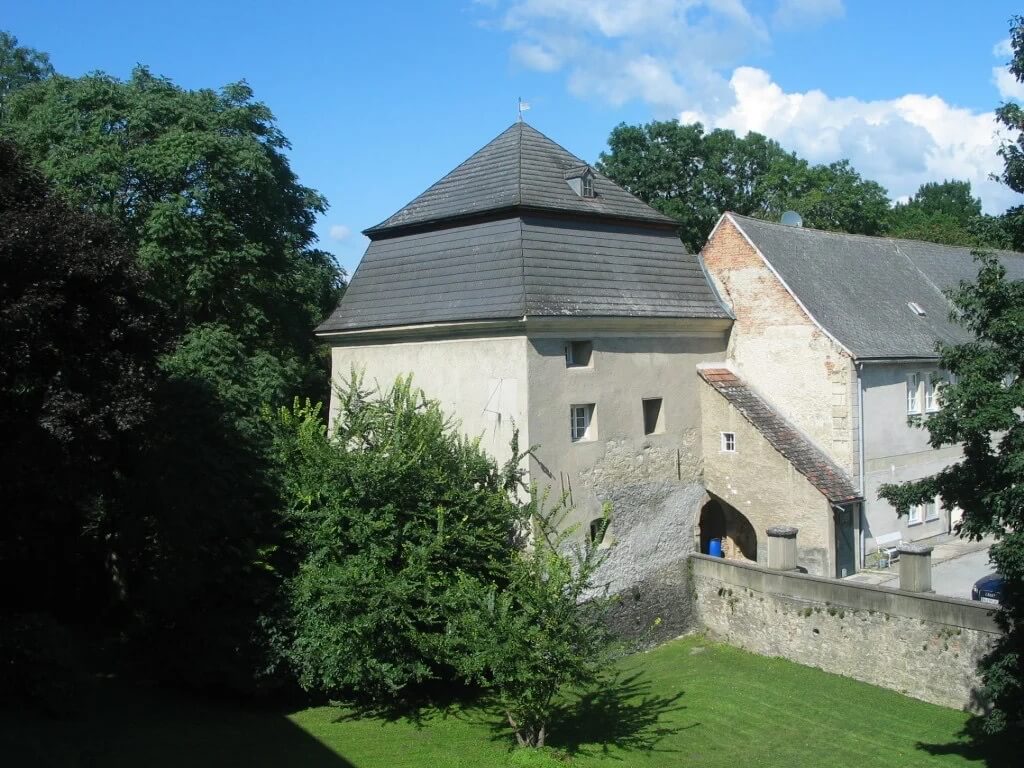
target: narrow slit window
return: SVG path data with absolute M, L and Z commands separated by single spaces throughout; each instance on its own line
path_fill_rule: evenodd
M 603 542 L 606 532 L 608 520 L 604 516 L 591 521 L 589 525 L 589 539 L 592 545 L 597 546 Z
M 721 448 L 722 452 L 736 452 L 736 438 L 735 433 L 729 432 L 721 432 Z
M 582 176 L 582 196 L 586 198 L 594 198 L 594 183 L 593 174 L 587 173 Z
M 592 439 L 592 428 L 594 404 L 584 404 L 570 406 L 571 440 L 574 442 L 584 441 Z
M 663 398 L 647 398 L 642 401 L 643 412 L 644 434 L 647 435 L 657 434 L 664 432 L 663 402 Z

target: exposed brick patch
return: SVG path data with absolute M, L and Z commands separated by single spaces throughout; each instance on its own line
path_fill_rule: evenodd
M 763 399 L 755 393 L 728 368 L 698 368 L 699 375 L 751 423 L 780 454 L 831 502 L 842 503 L 859 499 L 860 495 L 845 472 L 791 425 Z

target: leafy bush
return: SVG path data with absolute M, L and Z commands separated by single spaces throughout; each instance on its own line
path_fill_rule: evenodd
M 582 689 L 599 684 L 610 665 L 617 647 L 606 620 L 612 598 L 594 580 L 606 552 L 589 540 L 584 545 L 572 544 L 578 526 L 564 526 L 567 510 L 562 501 L 550 511 L 543 510 L 544 497 L 534 491 L 531 502 L 523 507 L 524 521 L 533 521 L 534 541 L 528 552 L 512 554 L 507 564 L 509 577 L 504 587 L 464 573 L 460 581 L 460 610 L 454 611 L 447 640 L 449 652 L 461 675 L 493 691 L 521 747 L 543 747 L 558 696 L 570 688 Z M 606 508 L 604 528 L 609 520 Z
M 442 641 L 461 574 L 470 574 L 486 583 L 504 584 L 518 509 L 511 496 L 520 478 L 517 455 L 501 470 L 477 443 L 462 437 L 438 407 L 404 378 L 373 398 L 355 373 L 350 384 L 339 396 L 339 411 L 332 435 L 323 424 L 319 406 L 297 404 L 276 414 L 275 459 L 295 570 L 288 583 L 287 643 L 282 650 L 306 690 L 330 694 L 357 694 L 378 701 L 394 701 L 425 680 L 454 677 Z

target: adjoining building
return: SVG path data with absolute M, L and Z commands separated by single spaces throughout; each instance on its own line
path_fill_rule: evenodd
M 876 497 L 880 484 L 925 478 L 961 458 L 959 447 L 932 449 L 919 421 L 940 407 L 939 390 L 948 377 L 938 366 L 937 344 L 967 342 L 970 333 L 949 318 L 952 307 L 944 291 L 976 278 L 978 267 L 969 249 L 922 242 L 844 234 L 778 224 L 728 213 L 720 218 L 701 255 L 718 292 L 735 316 L 728 347 L 728 367 L 831 462 L 864 499 L 861 505 L 835 503 L 836 575 L 849 574 L 880 539 L 915 541 L 950 531 L 957 521 L 957 512 L 944 509 L 940 500 L 912 509 L 909 517 L 898 518 L 892 506 Z M 1024 254 L 999 253 L 1011 279 L 1024 279 Z M 765 479 L 747 477 L 744 492 L 758 494 Z M 799 524 L 790 519 L 802 512 L 780 513 L 778 523 Z M 850 538 L 855 540 L 856 557 L 851 557 Z
M 645 204 L 524 122 L 517 122 L 394 215 L 364 232 L 372 241 L 336 311 L 316 332 L 331 345 L 334 382 L 340 383 L 355 369 L 381 388 L 407 373 L 497 459 L 506 460 L 514 427 L 519 430 L 521 446 L 538 446 L 527 467 L 532 482 L 570 499 L 581 536 L 588 536 L 605 500 L 613 503 L 614 517 L 603 543 L 616 543 L 608 563 L 608 576 L 617 591 L 636 584 L 693 551 L 696 519 L 703 504 L 699 363 L 723 359 L 731 317 L 711 287 L 695 255 L 687 253 L 678 236 L 676 223 Z

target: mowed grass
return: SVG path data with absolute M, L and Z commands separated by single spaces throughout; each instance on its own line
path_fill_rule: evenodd
M 959 737 L 968 715 L 778 659 L 768 659 L 690 636 L 622 662 L 616 684 L 561 711 L 549 739 L 558 752 L 556 757 L 527 755 L 511 749 L 511 738 L 497 713 L 481 704 L 430 710 L 415 718 L 370 719 L 332 706 L 283 713 L 212 702 L 185 695 L 111 683 L 98 686 L 83 715 L 57 722 L 21 713 L 5 713 L 0 724 L 0 766 L 309 766 L 313 768 L 460 768 L 472 766 L 737 766 L 778 767 L 1020 765 L 1010 755 L 982 754 Z

